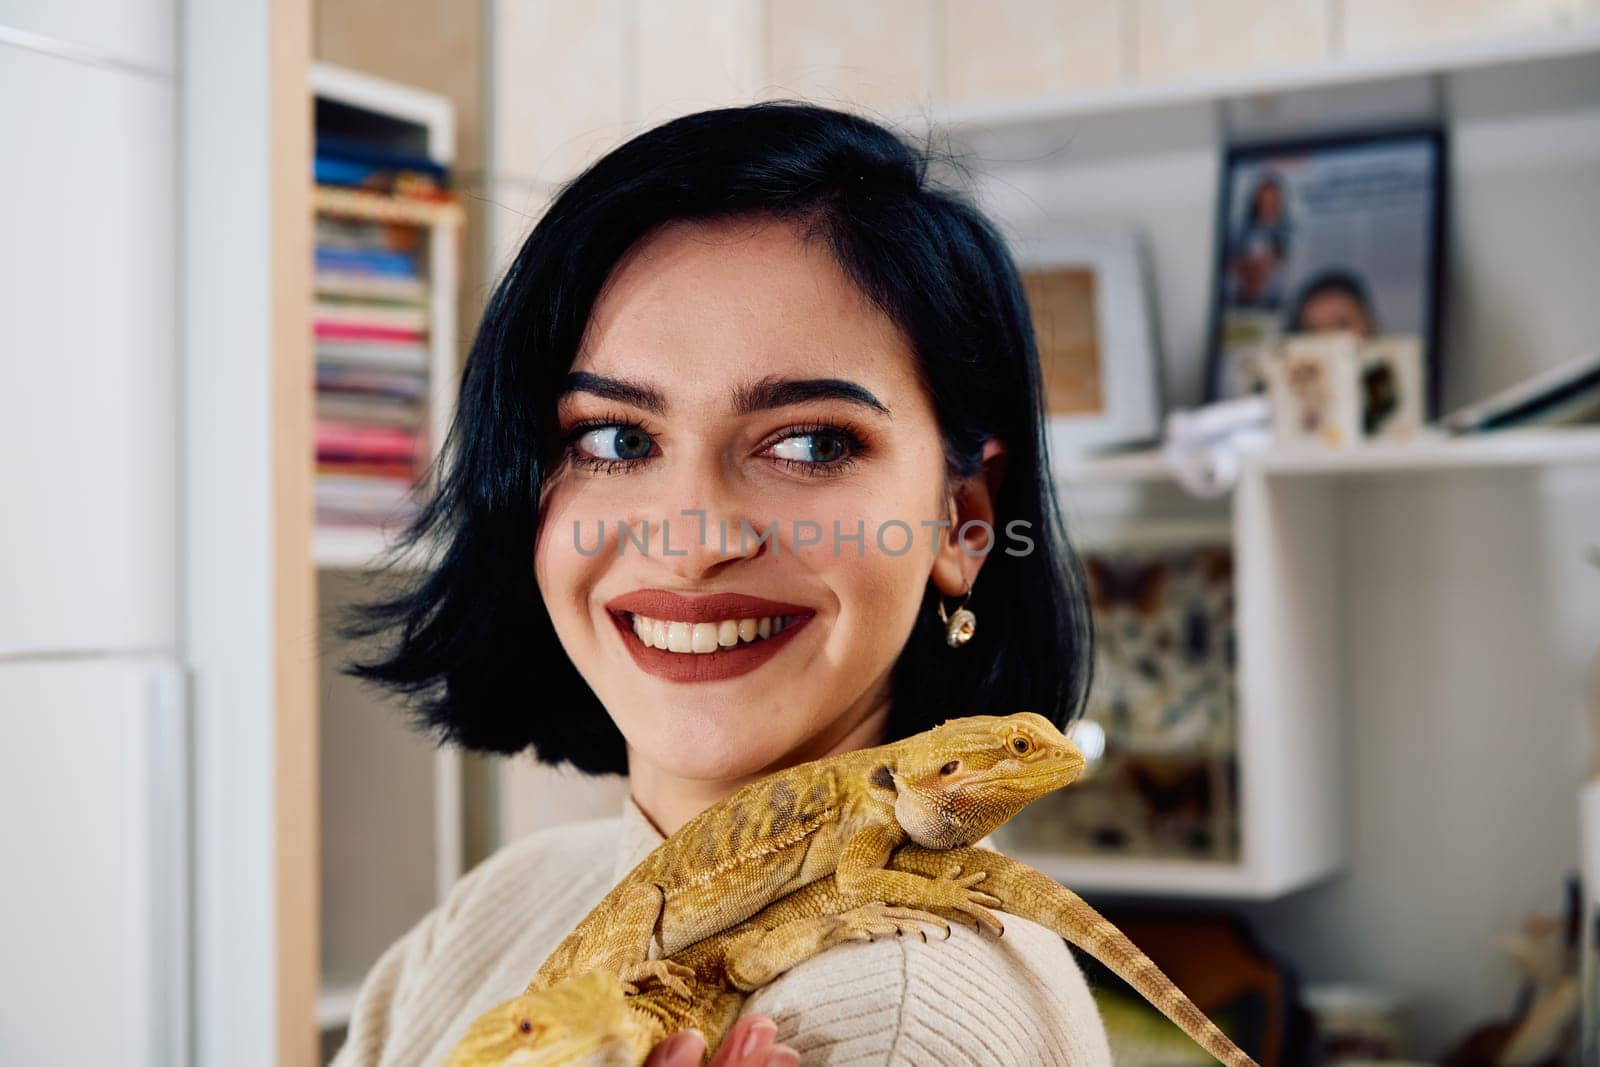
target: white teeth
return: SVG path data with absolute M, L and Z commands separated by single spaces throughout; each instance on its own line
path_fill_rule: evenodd
M 792 624 L 796 616 L 777 616 L 735 619 L 696 623 L 656 619 L 634 614 L 631 623 L 633 632 L 644 645 L 679 653 L 703 654 L 776 635 Z
M 719 627 L 717 623 L 704 622 L 694 624 L 692 628 L 691 646 L 694 653 L 705 653 L 717 650 Z
M 685 622 L 674 621 L 667 624 L 667 647 L 669 651 L 678 652 L 690 652 L 692 647 L 691 628 L 689 624 Z

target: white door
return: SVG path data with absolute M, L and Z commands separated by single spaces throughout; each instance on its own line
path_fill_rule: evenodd
M 0 888 L 0 1062 L 35 1067 L 80 1067 L 95 1064 L 166 1067 L 187 1061 L 184 699 L 180 673 L 170 661 L 150 658 L 65 659 L 0 664 Z

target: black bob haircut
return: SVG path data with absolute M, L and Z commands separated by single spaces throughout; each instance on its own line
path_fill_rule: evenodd
M 341 630 L 350 639 L 397 631 L 379 659 L 346 663 L 342 672 L 411 696 L 418 727 L 466 748 L 508 754 L 532 747 L 543 763 L 568 762 L 588 773 L 626 773 L 624 738 L 561 646 L 535 583 L 532 564 L 542 480 L 560 457 L 554 422 L 556 393 L 575 356 L 593 304 L 618 259 L 646 234 L 668 221 L 753 217 L 796 221 L 823 239 L 853 281 L 908 337 L 941 431 L 950 479 L 976 474 L 984 440 L 996 436 L 1007 445 L 1006 471 L 995 504 L 995 537 L 969 601 L 981 624 L 966 647 L 950 649 L 935 613 L 938 590 L 929 582 L 915 627 L 892 672 L 889 738 L 898 739 L 959 715 L 1037 711 L 1064 727 L 1080 714 L 1092 667 L 1092 639 L 1083 569 L 1067 540 L 1047 465 L 1041 378 L 1032 324 L 1015 265 L 995 227 L 962 195 L 933 187 L 926 176 L 930 157 L 867 118 L 790 100 L 690 113 L 642 133 L 606 154 L 561 189 L 491 294 L 466 362 L 456 412 L 436 465 L 436 490 L 390 552 L 396 560 L 422 542 L 431 560 L 392 598 L 347 607 Z M 1032 550 L 1005 535 L 1014 520 L 1026 520 Z

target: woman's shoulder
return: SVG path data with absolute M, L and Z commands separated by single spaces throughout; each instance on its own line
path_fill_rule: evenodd
M 1059 1064 L 1071 1067 L 1101 1067 L 1112 1062 L 1100 1014 L 1071 950 L 1055 932 L 1021 917 L 1004 915 L 1005 934 L 998 938 L 954 924 L 949 939 L 931 932 L 926 943 L 911 935 L 837 946 L 801 964 L 751 996 L 743 1011 L 771 1015 L 779 1025 L 779 1039 L 795 1047 L 805 1063 L 873 1063 L 960 1064 L 983 1062 Z

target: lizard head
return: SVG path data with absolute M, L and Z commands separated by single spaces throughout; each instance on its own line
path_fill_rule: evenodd
M 1025 712 L 1007 716 L 974 716 L 951 720 L 902 742 L 890 775 L 878 774 L 878 781 L 892 780 L 896 820 L 918 846 L 943 849 L 970 844 L 992 832 L 1034 799 L 1069 784 L 1081 775 L 1086 764 L 1081 750 L 1044 716 Z
M 596 969 L 499 1004 L 475 1020 L 453 1050 L 445 1067 L 539 1067 L 558 1064 L 581 1064 L 590 1067 L 627 1067 L 642 1061 L 652 1044 L 627 1008 L 622 986 L 614 975 Z

